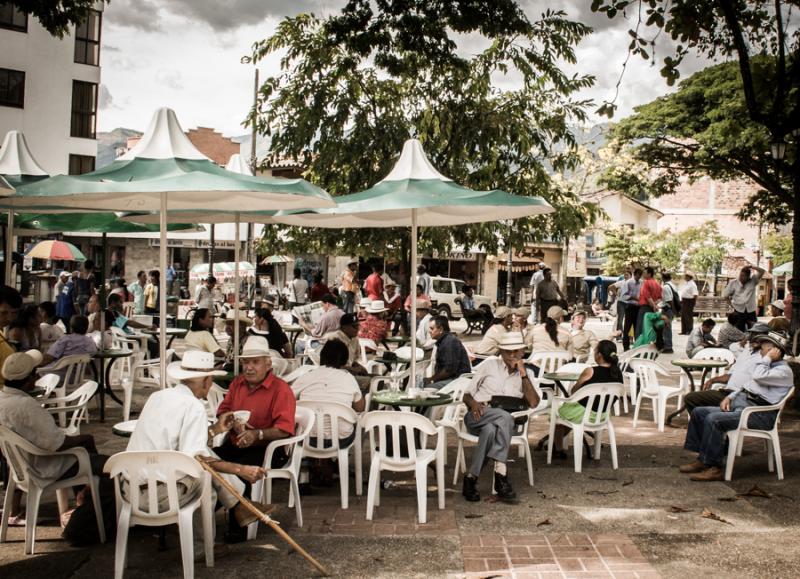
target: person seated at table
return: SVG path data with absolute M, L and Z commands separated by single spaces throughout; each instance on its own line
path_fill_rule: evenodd
M 400 294 L 397 290 L 397 285 L 393 280 L 389 279 L 385 284 L 385 288 L 382 295 L 382 298 L 388 310 L 387 319 L 391 326 L 393 323 L 392 336 L 396 336 L 402 328 L 408 334 L 408 328 L 406 324 L 406 319 L 402 311 L 403 300 Z
M 470 285 L 466 284 L 462 287 L 463 294 L 461 298 L 461 308 L 463 316 L 467 321 L 476 320 L 481 323 L 481 333 L 486 332 L 490 326 L 493 320 L 493 316 L 490 311 L 484 309 L 480 309 L 476 307 L 474 296 L 474 287 Z
M 6 339 L 11 343 L 15 345 L 18 350 L 22 350 L 41 349 L 41 315 L 38 306 L 34 305 L 26 305 L 19 311 L 15 320 L 11 322 L 6 333 Z
M 525 346 L 519 334 L 510 331 L 501 337 L 498 345 L 499 357 L 489 358 L 479 365 L 469 387 L 464 393 L 463 402 L 469 410 L 464 417 L 464 423 L 469 433 L 478 437 L 478 442 L 473 451 L 470 467 L 464 477 L 462 493 L 467 501 L 476 502 L 481 499 L 477 487 L 477 481 L 485 463 L 490 459 L 494 462 L 494 487 L 499 498 L 507 500 L 516 498 L 516 494 L 508 481 L 506 463 L 515 426 L 515 421 L 510 412 L 499 407 L 491 407 L 492 399 L 497 396 L 525 399 L 523 405 L 534 409 L 539 403 L 539 396 L 532 385 L 532 372 L 523 365 Z
M 365 310 L 366 314 L 366 318 L 360 324 L 358 338 L 372 340 L 377 347 L 387 338 L 389 326 L 386 320 L 386 312 L 388 311 L 382 300 L 372 300 Z M 375 348 L 367 347 L 368 352 L 375 352 Z
M 247 333 L 250 335 L 259 335 L 263 337 L 268 341 L 270 349 L 277 351 L 285 358 L 294 358 L 292 345 L 288 337 L 281 327 L 277 320 L 274 319 L 270 310 L 263 308 L 259 308 L 255 310 L 253 322 L 253 326 L 248 329 Z
M 467 351 L 459 339 L 451 332 L 448 319 L 442 315 L 437 315 L 432 318 L 429 325 L 431 337 L 435 340 L 436 353 L 433 377 L 425 378 L 425 383 L 436 389 L 440 389 L 453 380 L 465 373 L 470 373 L 472 369 Z
M 130 301 L 130 294 L 127 289 L 126 281 L 122 278 L 119 278 L 114 281 L 114 287 L 109 294 L 109 301 L 111 296 L 119 296 L 121 302 L 126 302 Z
M 217 341 L 213 334 L 214 318 L 210 310 L 205 308 L 201 308 L 196 310 L 191 322 L 190 331 L 185 335 L 184 342 L 187 350 L 196 350 L 208 352 L 212 354 L 217 358 L 225 358 L 225 352 Z
M 109 294 L 107 308 L 115 313 L 114 325 L 125 331 L 126 334 L 135 334 L 134 330 L 152 330 L 156 328 L 154 324 L 149 325 L 127 318 L 123 312 L 123 302 L 121 297 L 117 294 Z
M 580 310 L 573 313 L 570 332 L 573 346 L 573 351 L 575 358 L 579 361 L 584 361 L 589 360 L 590 353 L 592 349 L 597 347 L 598 340 L 595 334 L 591 331 L 584 328 L 587 320 L 586 312 Z
M 310 343 L 311 347 L 315 347 L 323 337 L 327 334 L 338 331 L 340 327 L 340 321 L 345 312 L 337 306 L 336 298 L 332 295 L 328 294 L 321 298 L 323 314 L 314 326 L 303 319 L 298 320 L 299 324 L 312 339 Z M 297 344 L 297 353 L 302 354 L 306 346 L 302 341 Z
M 560 325 L 563 321 L 566 313 L 559 305 L 549 307 L 545 315 L 545 319 L 544 323 L 538 324 L 534 327 L 531 333 L 531 349 L 532 353 L 539 353 L 556 351 L 569 353 L 571 359 L 573 356 L 573 348 L 572 339 L 569 331 Z
M 359 363 L 360 357 L 360 347 L 358 339 L 358 334 L 360 323 L 354 314 L 344 314 L 340 320 L 340 330 L 325 335 L 325 341 L 333 339 L 339 340 L 347 346 L 348 350 L 348 362 L 344 369 L 356 378 L 359 385 L 362 389 L 367 389 L 372 378 L 364 367 Z
M 336 403 L 350 407 L 357 412 L 363 412 L 366 407 L 365 399 L 354 376 L 345 370 L 348 362 L 349 354 L 347 346 L 339 340 L 331 339 L 326 342 L 320 351 L 320 366 L 300 377 L 290 387 L 298 400 L 309 400 Z M 333 479 L 332 460 L 322 459 L 316 463 L 316 468 L 312 470 L 312 480 L 316 486 L 329 486 Z M 337 435 L 340 448 L 345 448 L 351 445 L 355 437 L 354 426 L 341 421 Z M 330 441 L 332 437 L 331 424 L 326 424 L 323 433 L 325 446 L 331 446 Z M 312 436 L 311 445 L 318 445 L 316 439 Z
M 696 460 L 679 468 L 680 472 L 691 475 L 691 480 L 701 482 L 725 480 L 721 466 L 728 442 L 726 432 L 738 428 L 742 411 L 747 407 L 773 405 L 782 401 L 794 384 L 793 371 L 784 359 L 788 345 L 787 335 L 774 332 L 760 336 L 762 357 L 756 363 L 750 379 L 745 384 L 734 387 L 718 406 L 707 406 L 697 407 L 692 411 L 684 446 L 686 450 L 699 453 Z M 752 413 L 747 422 L 747 428 L 762 430 L 773 429 L 778 411 Z
M 423 293 L 423 286 L 417 283 L 415 296 L 413 296 L 413 299 L 420 300 L 426 300 L 430 306 L 431 300 L 429 295 Z M 411 303 L 412 297 L 409 293 L 404 302 L 404 308 L 406 312 L 410 314 L 411 310 Z
M 581 388 L 589 384 L 602 383 L 623 383 L 623 376 L 618 364 L 617 349 L 615 343 L 609 340 L 602 340 L 597 343 L 594 355 L 594 361 L 596 365 L 583 370 L 571 391 L 573 395 Z M 582 423 L 589 399 L 583 399 L 577 402 L 567 402 L 558 407 L 559 417 L 574 424 Z M 563 449 L 563 438 L 572 430 L 564 425 L 557 425 L 555 430 L 554 447 L 554 454 L 557 458 L 566 459 L 566 454 Z M 609 406 L 614 402 L 609 396 L 601 409 L 599 400 L 595 400 L 591 409 L 590 420 L 594 420 L 597 412 L 606 413 Z M 582 448 L 575 448 L 574 452 L 582 452 Z
M 703 321 L 700 326 L 694 328 L 691 333 L 687 341 L 686 349 L 686 353 L 689 358 L 693 357 L 701 350 L 707 347 L 716 347 L 717 343 L 711 333 L 716 324 L 713 319 L 709 318 Z M 741 340 L 745 333 L 742 333 L 739 339 Z
M 594 317 L 600 317 L 602 312 L 606 311 L 598 298 L 594 298 L 591 307 Z
M 717 406 L 732 392 L 739 389 L 749 382 L 754 372 L 756 364 L 761 360 L 770 346 L 770 343 L 762 343 L 761 337 L 769 333 L 769 328 L 761 323 L 756 323 L 749 329 L 745 338 L 738 343 L 731 345 L 731 349 L 736 355 L 735 361 L 725 374 L 706 380 L 698 391 L 690 392 L 684 397 L 684 403 L 688 416 L 696 407 L 711 406 Z
M 169 377 L 178 382 L 177 386 L 157 391 L 150 395 L 139 417 L 126 451 L 178 451 L 208 462 L 240 494 L 244 493 L 245 485 L 242 480 L 252 483 L 264 478 L 266 474 L 259 461 L 256 465 L 234 462 L 221 458 L 209 449 L 215 437 L 229 433 L 234 425 L 233 413 L 229 410 L 219 412 L 217 422 L 210 426 L 205 406 L 202 402 L 206 397 L 213 384 L 213 376 L 224 376 L 226 372 L 214 370 L 214 358 L 210 353 L 193 350 L 185 353 L 182 361 L 174 362 L 167 367 Z M 230 526 L 237 528 L 245 527 L 257 519 L 241 503 L 236 496 L 212 478 L 211 483 L 219 501 L 228 511 Z M 179 480 L 179 504 L 184 505 L 195 499 L 202 490 L 200 479 L 185 477 Z M 159 505 L 167 506 L 166 487 L 159 485 L 158 494 Z M 271 512 L 271 507 L 253 503 L 256 507 L 266 513 Z M 195 530 L 195 537 L 203 537 Z
M 89 321 L 87 317 L 82 315 L 74 315 L 70 321 L 70 325 L 71 333 L 64 335 L 56 341 L 46 353 L 43 358 L 43 365 L 47 366 L 56 361 L 67 356 L 80 355 L 94 355 L 97 351 L 97 345 L 91 336 L 87 335 L 89 327 Z
M 235 325 L 239 324 L 239 353 L 241 354 L 244 344 L 248 328 L 252 325 L 252 321 L 248 316 L 246 311 L 237 308 L 229 310 L 226 314 L 225 321 L 225 332 L 228 338 L 224 369 L 229 370 L 233 369 L 234 353 L 234 343 Z
M 715 343 L 708 347 L 714 347 L 729 348 L 731 344 L 737 343 L 746 337 L 746 334 L 737 327 L 737 314 L 732 312 L 728 314 L 725 322 L 721 324 Z M 702 339 L 702 335 L 706 334 L 710 335 L 711 331 L 704 332 L 700 332 L 696 335 L 690 335 L 690 340 L 695 340 Z M 689 349 L 687 344 L 687 355 Z
M 115 326 L 116 313 L 108 309 L 97 313 L 91 322 L 88 335 L 92 338 L 99 349 L 113 349 L 114 335 L 110 328 Z
M 493 322 L 479 343 L 470 348 L 473 354 L 483 356 L 493 356 L 498 354 L 498 345 L 503 335 L 510 331 L 513 325 L 514 321 L 513 313 L 511 309 L 505 306 L 500 306 L 495 310 Z
M 55 304 L 49 301 L 46 301 L 39 304 L 40 316 L 41 320 L 40 327 L 40 351 L 45 352 L 62 336 L 66 333 L 61 321 L 57 315 Z
M 287 383 L 275 375 L 272 369 L 272 361 L 266 339 L 260 336 L 249 336 L 239 357 L 243 372 L 231 382 L 227 393 L 217 410 L 218 418 L 228 412 L 244 410 L 250 411 L 250 419 L 244 424 L 235 422 L 232 431 L 215 451 L 221 459 L 241 464 L 260 466 L 264 463 L 266 446 L 271 442 L 294 435 L 296 403 L 294 394 Z M 229 542 L 239 542 L 245 540 L 246 532 L 229 525 Z M 278 468 L 284 465 L 288 457 L 282 447 L 273 456 L 271 467 Z
M 36 369 L 43 361 L 42 355 L 37 349 L 10 354 L 2 364 L 2 373 L 5 383 L 4 388 L 0 389 L 0 424 L 4 425 L 29 442 L 46 451 L 59 452 L 70 448 L 83 447 L 89 452 L 92 472 L 96 475 L 101 475 L 107 456 L 99 455 L 93 437 L 87 434 L 70 436 L 57 426 L 53 415 L 43 408 L 40 401 L 30 395 L 37 378 Z M 75 476 L 78 470 L 77 459 L 73 454 L 63 456 L 32 456 L 28 465 L 33 475 L 44 481 L 52 481 Z M 21 513 L 21 491 L 16 491 L 12 498 L 8 522 L 13 526 L 26 524 Z
M 416 309 L 417 326 L 416 333 L 417 346 L 426 349 L 431 349 L 436 341 L 430 336 L 430 321 L 433 316 L 430 311 L 430 302 L 421 299 L 417 300 Z

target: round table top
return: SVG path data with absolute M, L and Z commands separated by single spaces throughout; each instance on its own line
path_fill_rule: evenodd
M 566 381 L 575 382 L 580 378 L 580 373 L 566 372 L 547 372 L 542 375 L 543 378 L 547 380 L 558 381 Z
M 676 366 L 683 368 L 699 368 L 697 369 L 728 367 L 728 362 L 722 360 L 706 359 L 675 359 L 670 362 Z
M 281 328 L 285 331 L 292 332 L 298 332 L 303 331 L 303 327 L 298 324 L 281 324 Z
M 133 351 L 129 350 L 115 349 L 108 349 L 99 351 L 92 355 L 93 358 L 111 359 L 122 358 L 132 356 Z
M 405 392 L 380 392 L 375 394 L 372 398 L 375 403 L 393 406 L 406 406 L 419 408 L 443 405 L 453 403 L 452 397 L 446 394 L 433 394 L 429 393 L 427 398 L 412 398 L 407 396 Z
M 188 330 L 183 328 L 166 328 L 165 330 L 167 336 L 185 336 L 188 332 Z M 156 336 L 160 336 L 160 329 L 156 328 L 157 329 L 142 329 L 140 332 Z
M 113 434 L 123 437 L 130 437 L 135 429 L 138 422 L 138 420 L 131 420 L 127 421 L 121 422 L 112 426 L 112 430 Z

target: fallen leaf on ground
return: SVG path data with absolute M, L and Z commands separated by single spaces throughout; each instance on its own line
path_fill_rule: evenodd
M 704 508 L 701 517 L 706 518 L 713 520 L 733 526 L 733 524 L 726 520 L 720 517 L 711 511 L 707 508 Z
M 604 491 L 600 490 L 590 490 L 592 491 L 587 491 L 586 494 L 593 495 L 603 495 L 603 496 L 612 494 L 620 492 L 617 490 Z
M 669 511 L 669 512 L 676 513 L 684 513 L 691 512 L 691 509 L 687 509 L 679 506 L 670 506 Z
M 630 480 L 628 481 L 624 481 L 622 484 L 623 487 L 628 486 L 634 484 L 634 480 Z
M 473 519 L 482 518 L 483 516 L 482 514 L 468 513 L 465 516 L 466 519 Z
M 498 502 L 499 500 L 499 498 L 495 495 L 489 495 L 483 500 L 486 502 L 491 503 Z
M 747 492 L 738 494 L 737 496 L 742 497 L 754 497 L 765 498 L 769 499 L 773 497 L 757 485 L 752 486 Z
M 738 496 L 734 496 L 732 497 L 721 497 L 717 499 L 718 501 L 727 502 L 734 502 L 740 499 L 740 497 Z
M 595 480 L 606 481 L 617 481 L 618 479 L 619 478 L 613 477 L 602 477 L 593 475 L 589 475 L 589 479 Z
M 550 519 L 546 519 L 544 520 L 539 522 L 536 526 L 538 527 L 548 525 L 552 525 Z

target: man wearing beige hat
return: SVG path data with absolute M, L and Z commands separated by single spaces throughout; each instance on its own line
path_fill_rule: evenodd
M 505 306 L 499 306 L 494 313 L 494 322 L 485 333 L 481 341 L 476 345 L 472 349 L 473 354 L 484 356 L 492 356 L 498 354 L 498 345 L 501 338 L 512 328 L 513 322 L 513 313 L 511 309 Z
M 209 426 L 206 408 L 203 402 L 213 384 L 213 377 L 226 375 L 224 371 L 214 370 L 214 354 L 197 350 L 185 351 L 182 361 L 170 363 L 167 370 L 169 377 L 179 382 L 175 387 L 162 389 L 150 395 L 141 413 L 128 445 L 127 451 L 150 451 L 167 450 L 180 451 L 210 463 L 240 495 L 246 490 L 240 478 L 252 483 L 264 477 L 266 472 L 260 467 L 225 461 L 209 449 L 215 437 L 229 432 L 234 426 L 233 412 L 224 412 L 219 415 L 217 422 Z M 245 509 L 236 496 L 212 478 L 212 485 L 220 502 L 232 515 L 229 519 L 234 527 L 244 528 L 257 518 Z M 180 505 L 188 503 L 202 491 L 200 478 L 184 477 L 178 486 Z M 166 507 L 167 499 L 165 492 L 157 497 Z M 262 505 L 257 505 L 262 511 L 267 512 Z
M 514 433 L 515 421 L 509 411 L 502 406 L 519 399 L 520 409 L 526 406 L 534 409 L 539 403 L 539 397 L 533 386 L 533 374 L 524 365 L 524 344 L 518 332 L 508 332 L 500 338 L 498 345 L 500 356 L 487 359 L 477 368 L 469 387 L 464 394 L 463 402 L 469 409 L 463 421 L 469 433 L 478 436 L 478 442 L 473 451 L 471 464 L 463 482 L 463 494 L 467 501 L 475 502 L 481 500 L 477 488 L 477 480 L 487 458 L 494 461 L 494 486 L 499 499 L 514 499 L 516 495 L 507 478 L 506 464 L 511 440 Z
M 100 474 L 107 457 L 99 455 L 92 435 L 80 435 L 70 436 L 58 427 L 52 415 L 43 408 L 40 402 L 28 393 L 34 387 L 36 378 L 36 367 L 42 363 L 42 355 L 37 349 L 24 352 L 13 353 L 5 359 L 2 365 L 2 375 L 5 381 L 4 388 L 0 390 L 0 424 L 7 427 L 29 442 L 46 451 L 57 452 L 76 447 L 84 447 L 89 453 L 93 474 Z M 34 475 L 43 480 L 53 481 L 77 475 L 77 458 L 73 455 L 56 455 L 52 456 L 34 456 L 30 458 L 29 467 Z M 12 525 L 24 524 L 20 510 L 21 492 L 17 491 L 13 497 L 9 515 Z
M 233 347 L 234 349 L 234 324 L 239 323 L 239 335 L 240 339 L 239 350 L 241 354 L 244 342 L 244 338 L 248 329 L 254 322 L 248 316 L 246 310 L 236 308 L 227 312 L 225 319 L 225 333 L 229 336 L 226 354 L 225 369 L 230 370 L 233 368 L 234 356 Z

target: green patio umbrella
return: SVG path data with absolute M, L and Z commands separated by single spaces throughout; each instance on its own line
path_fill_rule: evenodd
M 793 271 L 793 262 L 791 261 L 774 268 L 771 273 L 775 276 L 781 276 L 792 275 Z
M 88 213 L 61 213 L 57 214 L 37 213 L 24 213 L 15 215 L 14 226 L 16 230 L 24 230 L 38 232 L 71 232 L 108 233 L 159 233 L 158 225 L 136 223 L 121 219 L 122 213 L 104 212 Z M 199 225 L 174 223 L 167 226 L 168 231 L 203 231 L 206 229 Z
M 553 208 L 543 198 L 519 196 L 498 190 L 475 191 L 457 184 L 437 171 L 431 164 L 417 139 L 406 140 L 398 162 L 386 177 L 370 189 L 336 198 L 337 207 L 302 211 L 280 211 L 274 217 L 275 221 L 291 225 L 332 228 L 369 227 L 411 227 L 411 250 L 412 276 L 409 288 L 412 293 L 416 285 L 417 231 L 418 226 L 448 226 L 511 219 L 554 212 Z M 416 376 L 416 333 L 411 332 L 412 376 Z M 411 300 L 412 320 L 416 317 L 416 300 Z

